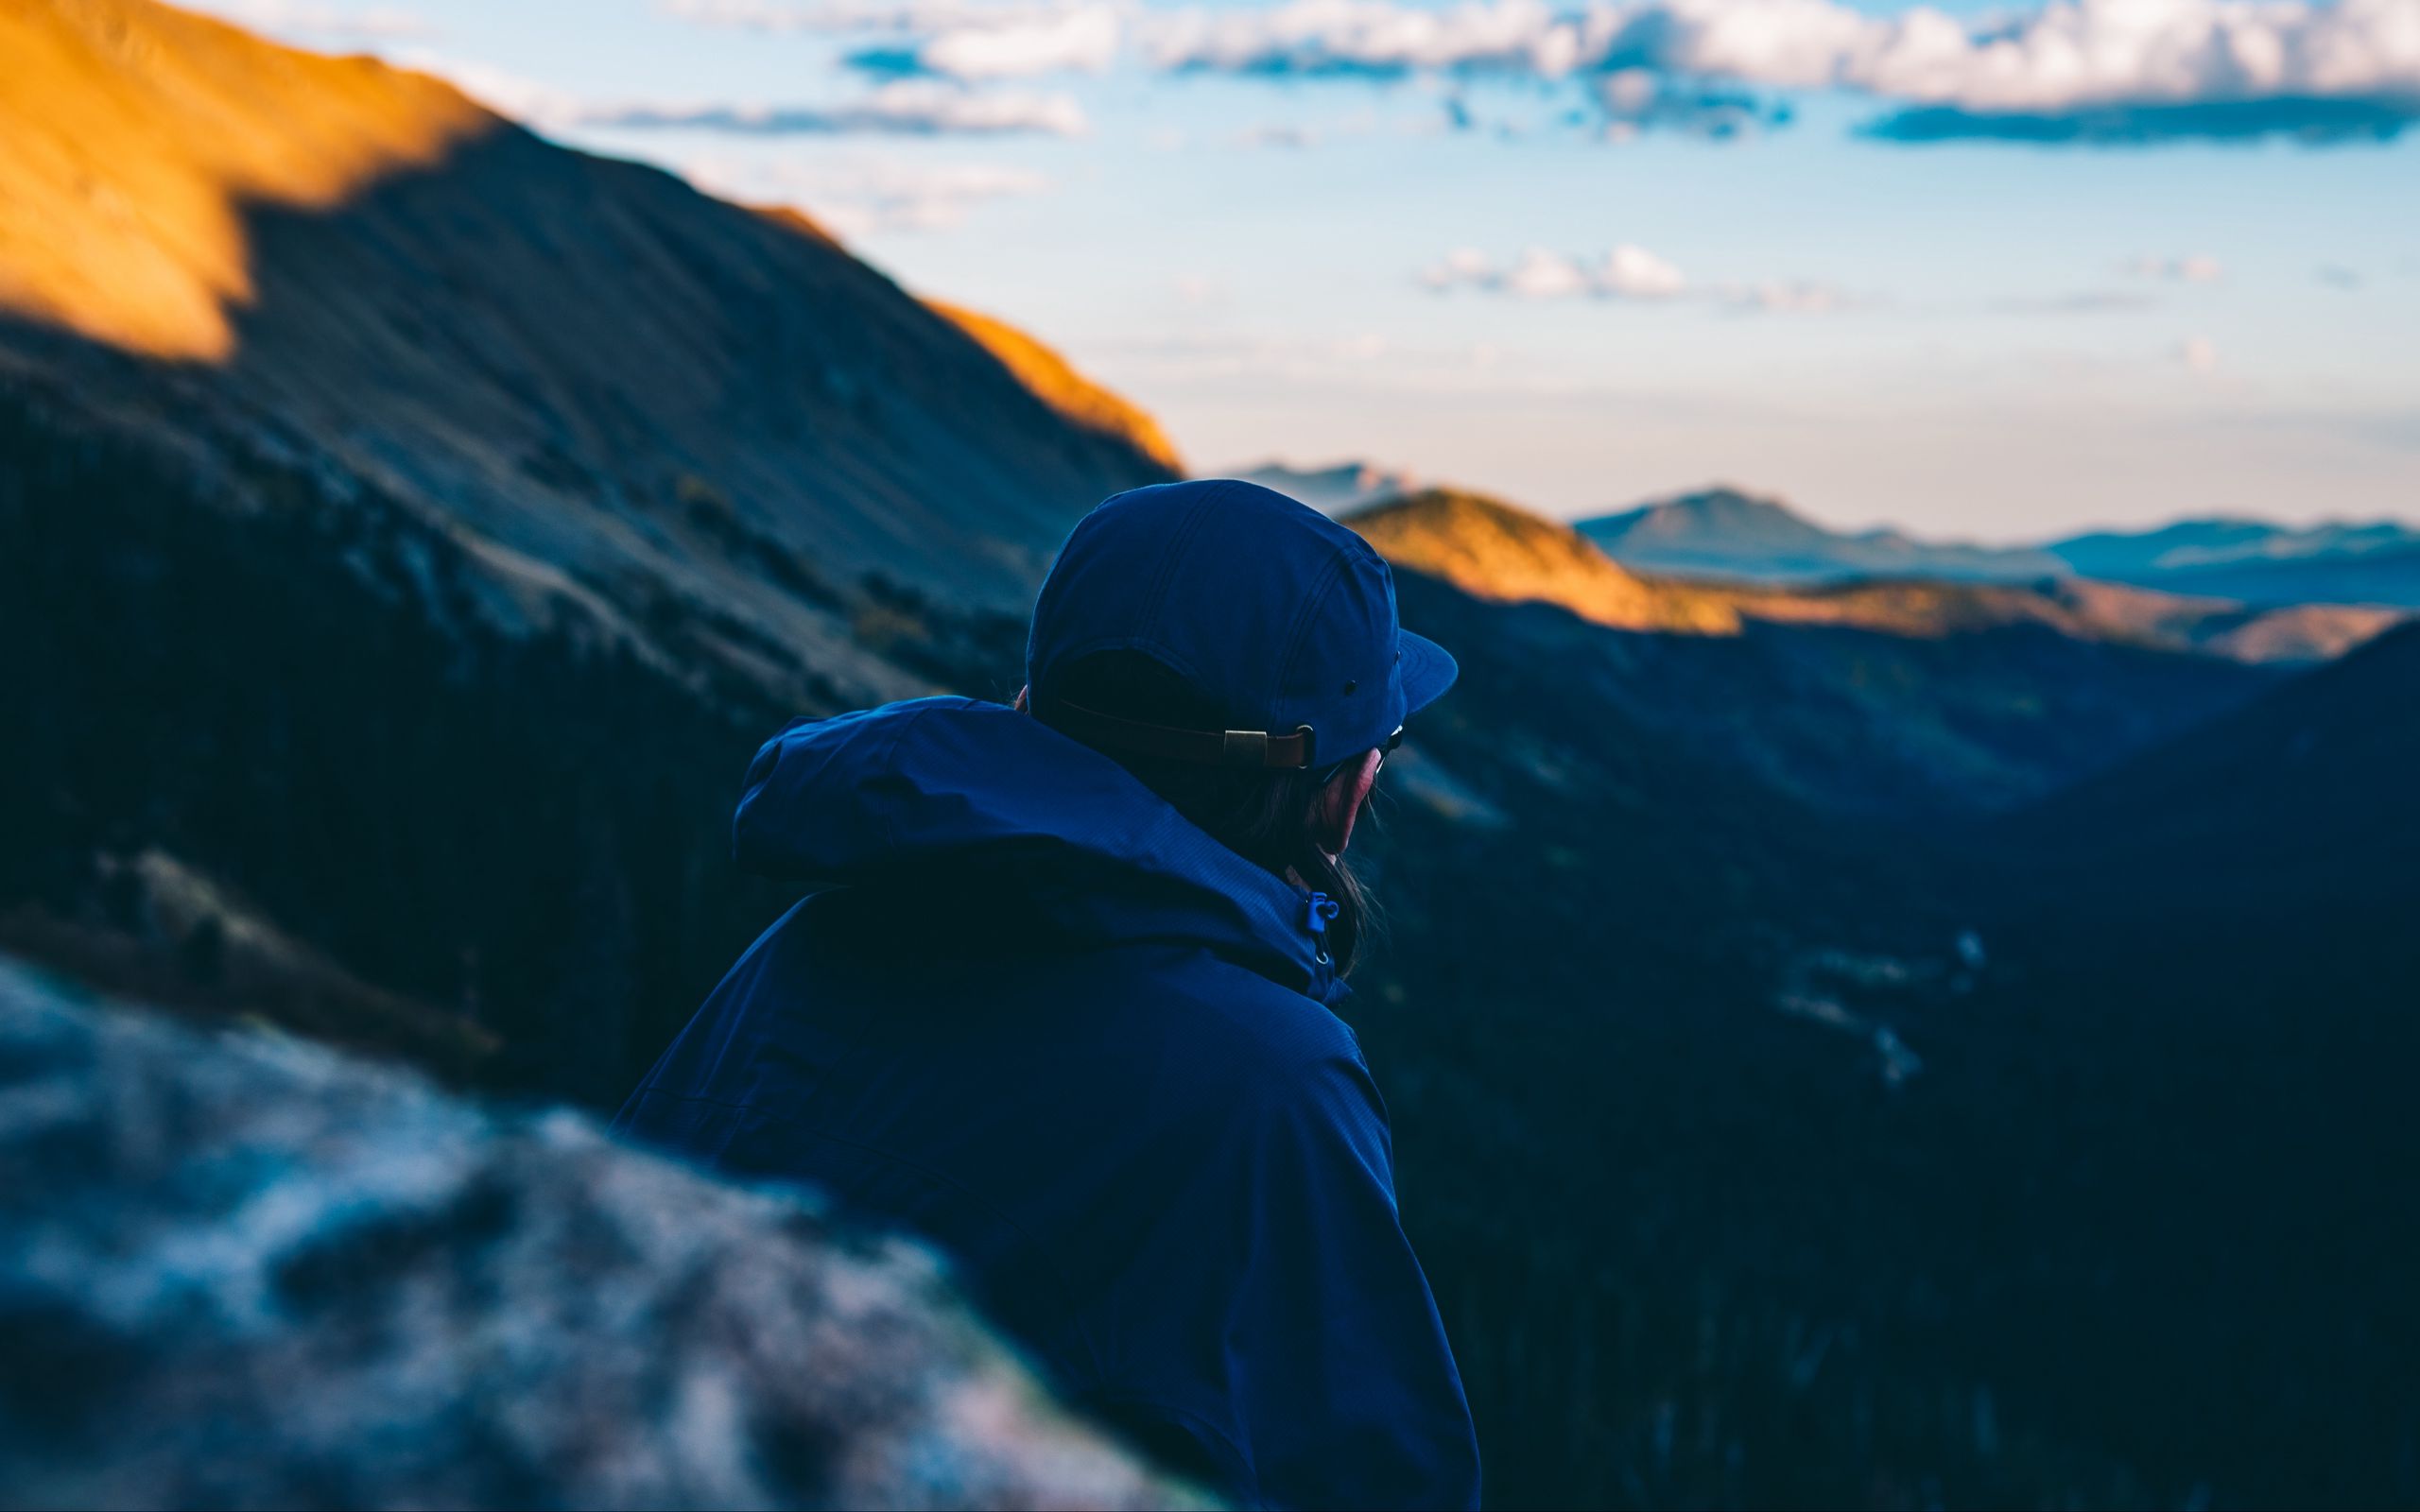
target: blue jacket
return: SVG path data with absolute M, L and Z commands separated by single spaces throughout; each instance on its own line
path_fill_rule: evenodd
M 1429 1289 L 1398 1222 L 1386 1112 L 1351 1031 L 1328 1007 L 1345 994 L 1311 926 L 1307 895 L 1213 841 L 1111 760 L 1002 705 L 936 697 L 787 728 L 757 754 L 735 821 L 741 865 L 815 888 L 738 961 L 625 1107 L 616 1127 L 737 1176 L 802 1180 L 926 1236 L 955 1259 L 962 1281 L 1067 1398 L 1241 1503 L 1272 1506 L 1476 1506 L 1479 1467 L 1465 1398 Z

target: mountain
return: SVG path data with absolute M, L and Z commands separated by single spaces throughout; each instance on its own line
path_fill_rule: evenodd
M 2050 869 L 2057 888 L 2099 900 L 2093 915 L 2101 921 L 2161 919 L 2197 936 L 2221 920 L 2262 932 L 2325 926 L 2346 936 L 2403 936 L 2399 912 L 2413 900 L 2412 858 L 2420 853 L 2420 787 L 2408 779 L 2420 765 L 2420 624 L 2401 627 L 2214 722 L 2029 811 L 2007 838 L 2021 852 Z M 2218 954 L 2246 942 L 2233 936 L 2212 940 Z
M 1232 475 L 1266 486 L 1330 515 L 1340 515 L 1415 490 L 1419 485 L 1411 473 L 1364 461 L 1344 461 L 1322 467 L 1300 468 L 1273 459 L 1239 471 Z
M 2249 519 L 2187 520 L 2148 531 L 2090 533 L 2020 548 L 1927 541 L 1889 528 L 1854 534 L 1830 530 L 1774 500 L 1720 488 L 1578 523 L 1577 528 L 1616 560 L 1634 569 L 1678 576 L 1806 586 L 1872 576 L 2018 582 L 2077 576 L 2135 585 L 2190 597 L 2230 600 L 2265 608 L 2298 605 L 2420 607 L 2420 528 L 2392 521 L 2291 528 Z M 2342 630 L 2320 627 L 2312 644 L 2331 644 Z
M 1731 488 L 1718 488 L 1579 523 L 1577 528 L 1616 559 L 1634 568 L 1678 575 L 1800 584 L 1875 576 L 2005 579 L 2053 576 L 2066 570 L 2059 559 L 2044 552 L 1923 541 L 1888 528 L 1855 534 L 1833 531 L 1798 514 L 1777 500 L 1754 496 Z
M 1616 562 L 1581 532 L 1496 500 L 1456 490 L 1431 490 L 1365 508 L 1345 519 L 1396 563 L 1431 574 L 1484 599 L 1551 602 L 1598 623 L 1623 628 L 1737 635 L 1751 622 L 1846 627 L 1905 636 L 1936 638 L 2022 625 L 2039 626 L 2069 638 L 2174 651 L 2203 652 L 2250 663 L 2313 662 L 2334 657 L 2404 618 L 2389 608 L 2321 605 L 2254 610 L 2226 600 L 2185 597 L 2115 584 L 2057 577 L 2024 584 L 1926 579 L 1859 579 L 1795 587 L 1640 575 Z
M 38 738 L 1 745 L 0 936 L 176 995 L 440 1061 L 455 1074 L 604 1098 L 772 905 L 720 857 L 734 774 L 782 719 L 946 688 L 1012 692 L 1017 615 L 1067 525 L 1108 491 L 1173 475 L 1157 428 L 997 321 L 938 315 L 803 218 L 725 205 L 656 170 L 554 146 L 424 76 L 287 48 L 147 0 L 0 0 L 0 703 Z
M 1478 494 L 1430 490 L 1344 517 L 1396 565 L 1511 609 L 1469 628 L 1469 637 L 1511 644 L 1564 678 L 1567 696 L 1616 707 L 1660 738 L 1821 808 L 1893 816 L 1996 808 L 2031 800 L 2184 730 L 2267 687 L 2274 675 L 2241 662 L 2299 660 L 2321 647 L 2327 626 L 2297 611 L 2277 627 L 2231 604 L 2181 600 L 2112 585 L 1862 581 L 1795 588 L 1640 576 L 1613 561 L 1572 528 Z M 2373 632 L 2392 615 L 2347 610 L 2346 635 Z
M 2256 603 L 2361 603 L 2420 607 L 2420 529 L 2398 522 L 2332 523 L 2294 529 L 2251 519 L 2186 520 L 2145 532 L 2086 534 L 2057 541 L 2044 547 L 2083 576 L 2150 585 L 2182 593 L 2220 594 Z
M 1172 475 L 1184 472 L 1183 460 L 1155 420 L 1142 409 L 1077 371 L 1063 357 L 1028 334 L 994 318 L 936 300 L 927 300 L 927 304 L 978 341 L 1030 390 L 1046 402 L 1071 424 L 1100 435 L 1133 450 Z
M 1551 602 L 1601 625 L 1633 629 L 1668 628 L 1736 634 L 1740 623 L 1730 597 L 1718 589 L 1644 579 L 1616 563 L 1575 531 L 1486 496 L 1461 490 L 1428 490 L 1372 504 L 1341 517 L 1393 563 L 1439 577 L 1478 597 L 1502 602 Z
M 301 53 L 147 0 L 9 0 L 0 9 L 0 200 L 21 208 L 0 222 L 0 381 L 126 432 L 160 431 L 198 464 L 232 472 L 261 456 L 377 490 L 471 545 L 508 620 L 539 600 L 574 601 L 612 637 L 662 652 L 651 618 L 715 616 L 734 664 L 778 677 L 760 642 L 811 650 L 820 662 L 870 679 L 833 604 L 874 572 L 1003 607 L 1019 605 L 1071 520 L 1110 490 L 1174 474 L 1157 427 L 996 321 L 937 313 L 805 224 L 712 200 L 659 170 L 567 151 L 480 108 L 445 84 L 366 60 Z

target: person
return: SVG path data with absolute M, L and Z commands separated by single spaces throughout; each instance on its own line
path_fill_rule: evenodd
M 816 889 L 747 951 L 627 1103 L 616 1128 L 735 1176 L 810 1182 L 847 1209 L 906 1227 L 944 1251 L 975 1298 L 1070 1402 L 1239 1505 L 1469 1508 L 1478 1500 L 1478 1448 L 1435 1301 L 1398 1218 L 1387 1114 L 1353 1032 L 1333 1011 L 1368 933 L 1367 904 L 1342 856 L 1406 717 L 1445 691 L 1457 668 L 1443 649 L 1400 628 L 1389 568 L 1361 538 L 1278 492 L 1221 479 L 1147 487 L 1112 497 L 1075 527 L 1039 593 L 1016 704 L 933 696 L 786 728 L 755 756 L 735 822 L 741 866 Z

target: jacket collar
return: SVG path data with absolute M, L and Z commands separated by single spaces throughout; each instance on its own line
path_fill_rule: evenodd
M 1011 890 L 1015 904 L 1077 937 L 1111 942 L 1156 939 L 1190 942 L 1321 1002 L 1334 1004 L 1346 993 L 1311 923 L 1311 895 L 1238 855 L 1190 822 L 1113 760 L 1006 706 L 956 697 L 934 697 L 788 726 L 757 752 L 735 820 L 735 857 L 748 870 L 823 887 L 947 876 L 953 894 L 989 886 Z

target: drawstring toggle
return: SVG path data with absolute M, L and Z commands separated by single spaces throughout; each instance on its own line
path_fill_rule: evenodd
M 1309 933 L 1320 940 L 1322 950 L 1329 922 L 1340 915 L 1341 905 L 1322 892 L 1314 891 L 1307 896 L 1306 927 Z

